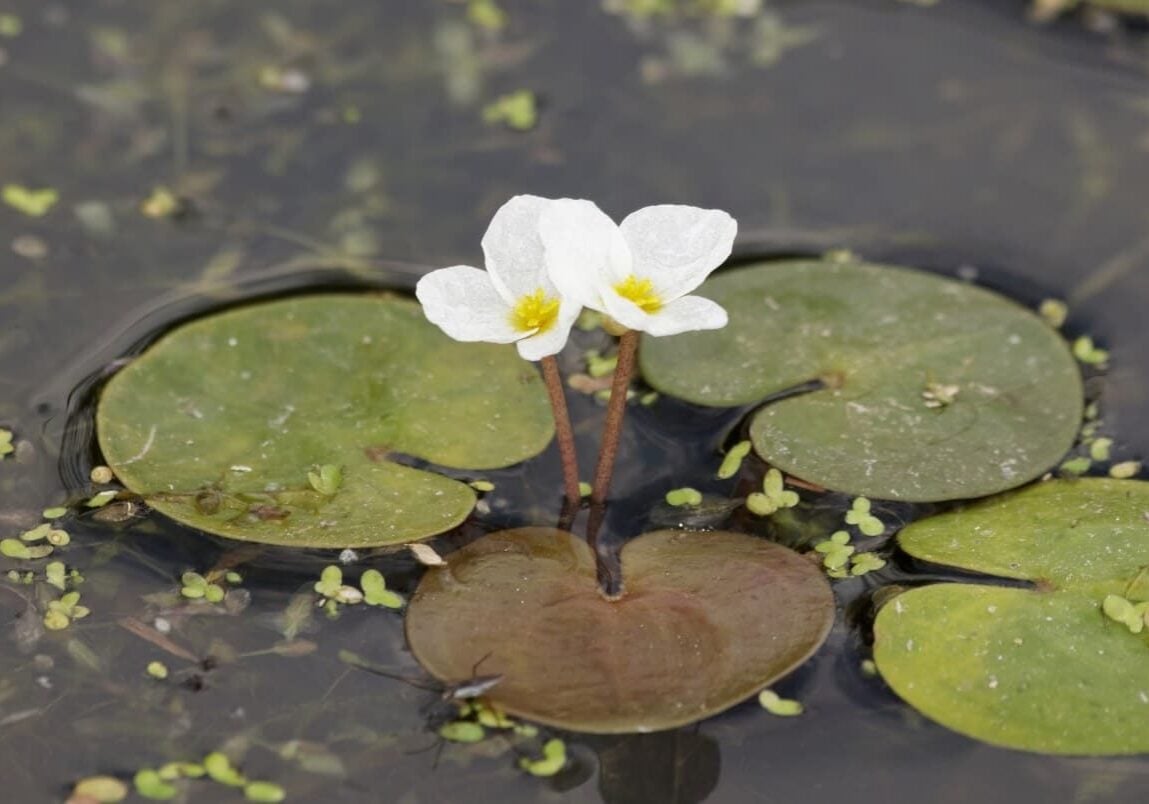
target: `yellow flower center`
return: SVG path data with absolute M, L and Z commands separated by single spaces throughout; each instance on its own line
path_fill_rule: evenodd
M 656 292 L 650 279 L 639 279 L 632 274 L 614 286 L 614 290 L 622 297 L 631 301 L 646 313 L 654 313 L 663 307 L 663 302 Z
M 557 298 L 549 298 L 541 287 L 533 293 L 521 297 L 515 305 L 510 314 L 511 324 L 516 330 L 524 332 L 545 332 L 553 326 L 557 319 L 560 303 Z

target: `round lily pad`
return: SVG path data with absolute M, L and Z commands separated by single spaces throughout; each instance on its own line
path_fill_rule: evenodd
M 458 469 L 488 469 L 515 464 L 544 450 L 554 431 L 549 406 L 538 372 L 509 346 L 455 343 L 427 321 L 416 303 L 390 295 L 318 294 L 254 304 L 197 320 L 171 331 L 115 376 L 103 390 L 97 412 L 98 439 L 106 462 L 128 488 L 144 496 L 154 508 L 186 524 L 235 539 L 304 547 L 363 547 L 416 540 L 450 529 L 466 518 L 474 505 L 475 493 L 463 482 L 397 463 L 400 454 Z
M 1149 483 L 1103 479 L 1048 482 L 959 511 L 914 523 L 898 535 L 903 548 L 919 558 L 1035 583 L 1032 588 L 944 583 L 907 591 L 884 605 L 875 622 L 874 656 L 879 670 L 894 691 L 922 713 L 950 728 L 980 740 L 1012 748 L 1064 754 L 1125 754 L 1149 752 L 1149 628 L 1132 628 L 1105 615 L 1101 603 L 1111 594 L 1136 602 L 1149 600 L 1149 524 Z
M 834 618 L 834 599 L 826 580 L 814 563 L 777 544 L 736 533 L 662 530 L 645 534 L 624 545 L 621 556 L 625 592 L 619 600 L 605 600 L 596 582 L 594 557 L 585 543 L 567 532 L 541 528 L 523 528 L 489 535 L 448 556 L 448 566 L 429 570 L 410 603 L 406 619 L 408 640 L 416 658 L 435 676 L 452 683 L 478 674 L 503 676 L 486 695 L 513 714 L 558 727 L 597 733 L 644 732 L 671 728 L 715 714 L 743 700 L 805 661 L 823 643 Z
M 823 378 L 826 388 L 768 404 L 753 417 L 750 434 L 757 453 L 786 472 L 837 491 L 888 499 L 931 501 L 978 497 L 1012 488 L 1035 478 L 1057 462 L 1072 445 L 1081 420 L 1083 397 L 1080 372 L 1064 341 L 1035 314 L 990 291 L 923 272 L 846 260 L 804 261 L 760 263 L 722 273 L 705 284 L 699 292 L 726 307 L 731 321 L 725 329 L 643 340 L 640 357 L 643 376 L 658 390 L 699 404 L 721 406 L 749 404 L 812 379 Z

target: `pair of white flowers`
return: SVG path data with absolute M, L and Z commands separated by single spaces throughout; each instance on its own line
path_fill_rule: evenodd
M 482 241 L 487 271 L 460 265 L 433 271 L 417 283 L 416 294 L 428 319 L 456 340 L 516 344 L 521 357 L 534 361 L 556 354 L 565 346 L 571 327 L 583 307 L 602 312 L 626 328 L 659 336 L 726 326 L 726 310 L 706 298 L 687 295 L 730 255 L 737 228 L 735 220 L 723 211 L 676 205 L 649 206 L 632 213 L 618 226 L 591 201 L 522 195 L 513 197 L 497 211 Z

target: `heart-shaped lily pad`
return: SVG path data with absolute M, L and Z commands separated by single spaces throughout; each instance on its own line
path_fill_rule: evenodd
M 407 636 L 413 652 L 426 669 L 443 680 L 458 681 L 478 674 L 502 674 L 502 680 L 487 695 L 509 712 L 558 727 L 597 733 L 644 732 L 671 728 L 715 714 L 748 697 L 806 660 L 823 643 L 834 618 L 834 600 L 828 584 L 814 563 L 779 545 L 738 533 L 661 530 L 645 534 L 624 545 L 621 556 L 625 594 L 616 602 L 603 598 L 596 583 L 594 557 L 585 543 L 567 532 L 541 528 L 523 528 L 489 535 L 448 556 L 448 566 L 428 571 L 407 609 Z
M 97 414 L 98 438 L 105 459 L 125 486 L 145 496 L 153 507 L 186 524 L 236 539 L 305 547 L 360 547 L 412 541 L 450 529 L 468 516 L 476 497 L 466 483 L 396 463 L 387 456 L 397 453 L 464 470 L 509 466 L 541 452 L 554 433 L 548 402 L 538 373 L 509 347 L 453 342 L 427 321 L 416 303 L 389 295 L 320 294 L 256 304 L 205 317 L 170 332 L 114 377 L 102 393 Z
M 898 535 L 904 549 L 923 559 L 1036 583 L 1034 588 L 945 583 L 907 591 L 882 607 L 875 624 L 874 656 L 880 672 L 896 693 L 929 717 L 950 728 L 983 741 L 1019 749 L 1068 754 L 1124 754 L 1149 752 L 1149 631 L 1110 618 L 1101 607 L 1110 594 L 1133 601 L 1149 601 L 1149 523 L 1149 483 L 1103 479 L 1048 482 L 962 510 L 914 523 Z
M 922 272 L 845 260 L 767 262 L 722 273 L 705 284 L 699 293 L 724 305 L 731 318 L 725 329 L 643 340 L 640 358 L 643 375 L 656 389 L 698 404 L 723 406 L 748 404 L 815 378 L 825 379 L 827 388 L 770 404 L 755 415 L 750 431 L 756 452 L 783 471 L 834 490 L 880 498 L 925 501 L 978 497 L 1012 488 L 1039 476 L 1063 456 L 1074 441 L 1083 410 L 1081 375 L 1064 341 L 1035 314 L 990 291 Z

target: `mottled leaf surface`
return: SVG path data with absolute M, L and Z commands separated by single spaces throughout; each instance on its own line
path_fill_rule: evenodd
M 594 558 L 585 543 L 567 532 L 541 528 L 523 528 L 489 535 L 450 555 L 446 567 L 428 570 L 407 612 L 407 634 L 413 653 L 430 672 L 445 681 L 460 681 L 476 672 L 504 676 L 488 695 L 510 713 L 559 727 L 595 733 L 645 732 L 671 728 L 715 714 L 741 701 L 805 661 L 823 643 L 834 618 L 834 600 L 826 580 L 814 563 L 779 545 L 733 532 L 654 531 L 630 541 L 621 552 L 624 594 L 617 602 L 604 599 L 596 583 Z
M 700 404 L 722 406 L 749 404 L 811 379 L 825 379 L 827 388 L 769 404 L 754 415 L 750 433 L 756 452 L 783 471 L 834 490 L 880 498 L 920 501 L 972 498 L 1002 491 L 1032 480 L 1055 464 L 1073 444 L 1083 409 L 1080 372 L 1064 341 L 1035 314 L 990 291 L 923 272 L 846 260 L 804 261 L 760 263 L 724 272 L 709 280 L 699 292 L 728 308 L 731 322 L 726 329 L 642 340 L 640 359 L 644 378 L 660 391 Z
M 882 676 L 901 697 L 939 723 L 980 740 L 1017 749 L 1069 754 L 1129 754 L 1149 751 L 1149 631 L 1135 632 L 1103 615 L 1100 604 L 1107 594 L 1125 595 L 1133 600 L 1149 600 L 1149 578 L 1142 571 L 1149 563 L 1149 483 L 1103 479 L 1048 482 L 959 511 L 913 523 L 898 536 L 903 548 L 917 558 L 1034 582 L 1034 588 L 945 583 L 904 592 L 882 607 L 875 624 L 874 656 Z
M 188 525 L 237 539 L 304 547 L 368 546 L 415 540 L 450 529 L 468 516 L 476 497 L 467 484 L 392 461 L 398 453 L 456 469 L 487 469 L 511 465 L 541 452 L 554 431 L 544 389 L 535 368 L 518 358 L 513 347 L 455 343 L 425 320 L 417 304 L 394 296 L 321 294 L 255 304 L 199 319 L 167 334 L 113 378 L 102 393 L 97 412 L 98 439 L 105 459 L 125 486 L 145 496 L 151 506 Z M 308 478 L 339 477 L 335 493 L 321 493 Z

